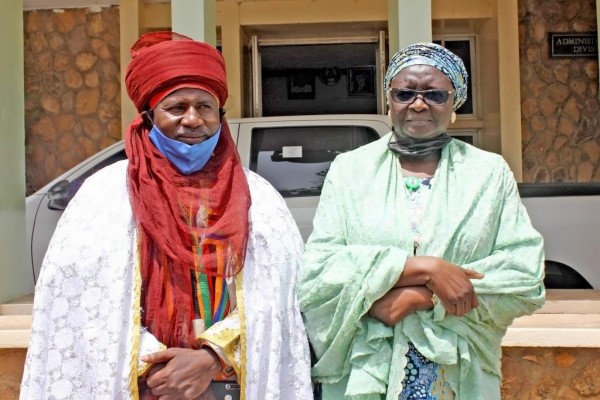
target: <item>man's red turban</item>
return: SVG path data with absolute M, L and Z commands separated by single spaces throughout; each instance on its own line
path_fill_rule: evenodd
M 156 99 L 158 94 L 158 100 L 179 87 L 196 87 L 203 88 L 214 95 L 222 108 L 228 96 L 226 75 L 224 59 L 219 51 L 208 44 L 196 41 L 188 37 L 172 32 L 150 32 L 142 36 L 132 47 L 130 51 L 132 59 L 126 70 L 125 82 L 128 94 L 139 112 L 149 109 L 151 100 Z

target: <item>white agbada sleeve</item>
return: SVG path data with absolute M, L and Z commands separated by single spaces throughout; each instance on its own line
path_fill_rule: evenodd
M 47 252 L 36 288 L 31 336 L 20 394 L 20 399 L 137 399 L 137 383 L 140 353 L 160 348 L 140 324 L 140 279 L 137 248 L 137 233 L 129 201 L 126 182 L 127 161 L 122 161 L 105 168 L 87 179 L 62 216 Z M 297 270 L 301 261 L 303 244 L 295 224 L 281 197 L 266 181 L 255 174 L 247 172 L 252 199 L 247 255 L 243 273 L 236 279 L 241 318 L 240 360 L 242 367 L 243 398 L 247 400 L 280 399 L 312 399 L 308 345 L 294 290 Z

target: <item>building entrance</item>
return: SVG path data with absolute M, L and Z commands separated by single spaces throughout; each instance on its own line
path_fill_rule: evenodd
M 295 45 L 265 47 L 261 50 L 262 100 L 263 116 L 286 115 L 357 113 L 377 113 L 377 96 L 378 90 L 376 70 L 377 66 L 376 54 L 377 50 L 377 43 L 353 43 L 345 44 Z
M 339 26 L 315 29 L 305 25 L 302 31 L 295 32 L 281 27 L 273 28 L 254 28 L 252 32 L 247 32 L 247 44 L 244 54 L 244 75 L 251 78 L 245 84 L 245 116 L 279 116 L 283 115 L 384 113 L 383 72 L 387 63 L 385 31 L 371 28 L 368 32 L 359 29 L 353 30 L 346 26 Z M 358 36 L 348 37 L 347 32 L 360 33 Z M 323 36 L 316 38 L 317 32 Z M 294 36 L 285 39 L 286 35 Z

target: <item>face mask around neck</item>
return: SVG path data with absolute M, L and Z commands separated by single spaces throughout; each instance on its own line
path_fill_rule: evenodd
M 191 145 L 169 138 L 163 134 L 157 126 L 154 124 L 149 134 L 149 136 L 152 142 L 155 146 L 182 174 L 187 175 L 200 171 L 208 162 L 218 142 L 221 130 L 221 125 L 216 134 L 203 142 Z

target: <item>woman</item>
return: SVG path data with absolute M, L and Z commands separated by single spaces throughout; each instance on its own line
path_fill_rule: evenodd
M 513 175 L 501 156 L 483 151 L 448 136 L 447 128 L 455 119 L 454 111 L 465 102 L 467 74 L 462 62 L 456 55 L 436 44 L 422 43 L 409 46 L 393 56 L 388 68 L 384 83 L 394 131 L 378 141 L 337 157 L 328 172 L 314 223 L 314 230 L 307 243 L 298 285 L 300 306 L 316 358 L 312 373 L 314 380 L 321 383 L 323 399 L 458 399 L 500 399 L 500 373 L 501 339 L 514 318 L 535 311 L 543 302 L 543 240 L 531 225 L 519 196 Z
M 154 399 L 169 400 L 278 399 L 303 400 L 312 398 L 308 345 L 293 288 L 304 244 L 283 199 L 268 182 L 242 167 L 222 109 L 228 94 L 224 60 L 218 49 L 172 32 L 154 32 L 143 35 L 134 45 L 125 80 L 127 91 L 140 115 L 131 123 L 125 137 L 128 161 L 117 162 L 96 173 L 85 182 L 61 218 L 47 252 L 36 289 L 31 338 L 21 390 L 21 399 Z

